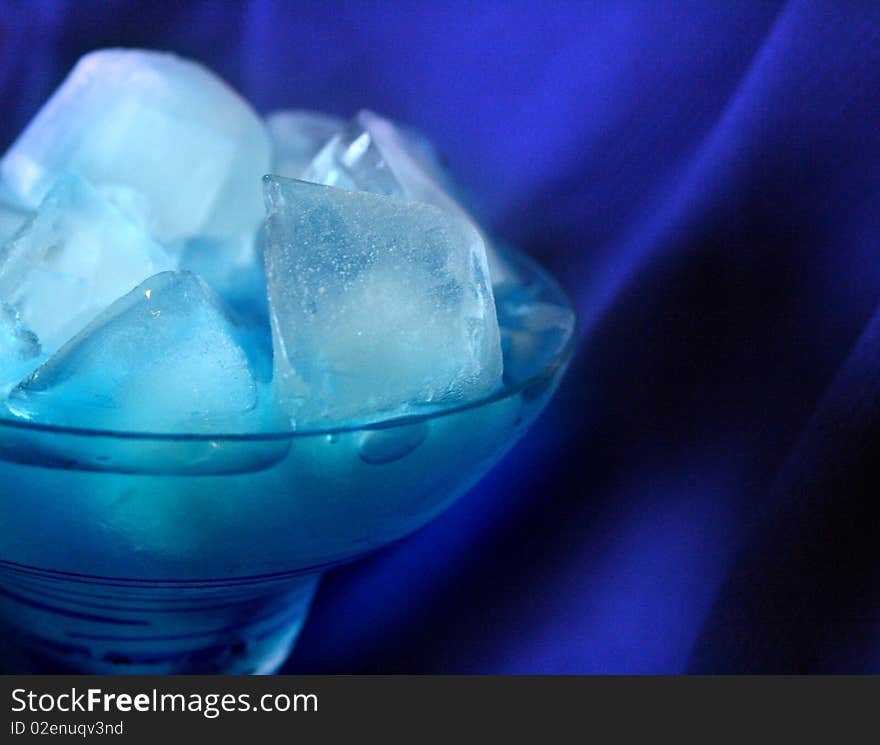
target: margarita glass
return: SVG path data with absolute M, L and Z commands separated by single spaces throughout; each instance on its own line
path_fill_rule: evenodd
M 10 672 L 69 671 L 93 673 L 274 673 L 295 644 L 322 572 L 408 534 L 434 517 L 476 483 L 517 441 L 547 404 L 567 365 L 575 337 L 572 307 L 552 278 L 525 256 L 510 250 L 503 255 L 520 280 L 495 289 L 505 362 L 504 386 L 494 395 L 453 408 L 352 428 L 249 434 L 164 434 L 71 429 L 0 418 L 0 623 L 3 627 L 0 663 Z

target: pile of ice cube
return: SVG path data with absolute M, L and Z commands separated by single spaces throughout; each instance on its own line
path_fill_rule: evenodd
M 484 397 L 501 385 L 502 355 L 492 285 L 507 280 L 484 235 L 450 192 L 449 182 L 431 146 L 416 134 L 365 110 L 348 122 L 313 112 L 285 111 L 261 119 L 239 95 L 202 66 L 167 53 L 118 49 L 93 52 L 81 60 L 0 161 L 0 379 L 9 416 L 57 425 L 154 432 L 233 432 L 265 428 L 355 425 Z

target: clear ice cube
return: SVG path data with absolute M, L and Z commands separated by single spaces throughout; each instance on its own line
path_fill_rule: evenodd
M 464 207 L 450 194 L 451 184 L 432 147 L 425 138 L 390 121 L 368 110 L 362 110 L 320 150 L 300 177 L 307 181 L 352 190 L 365 191 L 431 205 L 470 221 L 479 230 L 476 222 Z M 505 264 L 496 254 L 491 242 L 484 236 L 486 258 L 493 285 L 509 281 L 511 277 Z
M 266 118 L 266 125 L 273 147 L 273 162 L 272 173 L 286 177 L 299 178 L 314 157 L 333 136 L 343 129 L 344 123 L 342 119 L 319 112 L 304 110 L 283 110 L 270 113 Z
M 275 177 L 265 178 L 266 203 L 269 211 L 266 268 L 275 354 L 275 385 L 296 427 L 323 422 L 361 422 L 422 411 L 431 406 L 479 398 L 499 386 L 502 365 L 498 326 L 481 236 L 468 221 L 428 205 Z
M 64 426 L 156 432 L 236 431 L 247 427 L 257 404 L 257 388 L 248 358 L 238 339 L 238 331 L 226 313 L 218 296 L 201 278 L 189 272 L 165 272 L 151 277 L 111 306 L 11 391 L 6 405 L 16 417 Z
M 32 219 L 0 249 L 0 301 L 14 308 L 25 325 L 38 336 L 45 352 L 50 353 L 83 327 L 112 302 L 155 273 L 172 268 L 172 261 L 163 248 L 149 237 L 83 179 L 69 174 L 61 177 L 47 195 Z
M 10 189 L 27 205 L 36 207 L 62 171 L 76 172 L 99 187 L 128 187 L 143 195 L 149 202 L 160 241 L 196 234 L 222 235 L 255 229 L 263 214 L 259 179 L 270 170 L 271 146 L 264 125 L 245 100 L 206 68 L 168 53 L 122 49 L 96 51 L 84 56 L 7 152 L 0 164 L 0 170 Z
M 454 212 L 463 212 L 462 208 L 442 187 L 438 171 L 423 138 L 416 138 L 386 119 L 368 110 L 362 110 L 318 152 L 301 177 L 305 180 L 352 190 L 366 191 L 433 205 Z
M 399 181 L 389 162 L 387 147 L 381 146 L 371 129 L 372 115 L 363 110 L 328 142 L 315 156 L 302 175 L 303 180 L 335 187 L 403 198 L 410 196 L 407 186 Z

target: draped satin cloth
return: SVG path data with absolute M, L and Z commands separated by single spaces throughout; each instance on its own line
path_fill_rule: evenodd
M 493 231 L 537 257 L 563 282 L 582 320 L 579 351 L 557 397 L 533 431 L 475 490 L 432 524 L 399 543 L 327 576 L 287 672 L 627 673 L 726 672 L 858 672 L 880 670 L 880 316 L 875 316 L 880 298 L 880 5 L 868 2 L 679 2 L 672 0 L 597 2 L 378 4 L 67 2 L 0 3 L 0 136 L 5 147 L 81 53 L 116 44 L 164 48 L 205 61 L 264 111 L 303 106 L 347 115 L 365 106 L 417 127 L 433 139 Z

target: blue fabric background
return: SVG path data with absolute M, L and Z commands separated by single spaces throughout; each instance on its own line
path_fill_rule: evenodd
M 477 489 L 429 527 L 372 557 L 328 575 L 287 672 L 855 672 L 880 670 L 880 316 L 880 5 L 867 2 L 685 2 L 678 0 L 519 3 L 55 2 L 36 0 L 0 4 L 0 145 L 6 146 L 82 52 L 109 44 L 166 48 L 204 61 L 242 91 L 262 111 L 295 105 L 348 114 L 364 105 L 416 126 L 432 136 L 491 227 L 538 258 L 559 277 L 576 302 L 583 323 L 579 353 L 554 403 L 532 433 Z

